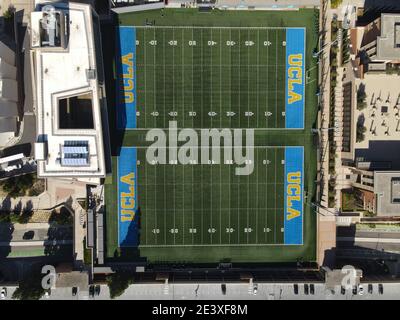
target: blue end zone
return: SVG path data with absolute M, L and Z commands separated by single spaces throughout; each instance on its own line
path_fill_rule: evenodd
M 285 200 L 284 207 L 285 211 L 284 224 L 284 244 L 300 245 L 303 244 L 303 190 L 304 172 L 303 168 L 304 156 L 304 151 L 303 147 L 285 147 Z
M 136 128 L 136 58 L 136 29 L 133 27 L 118 27 L 116 30 L 116 50 L 117 56 L 116 60 L 117 74 L 117 129 L 132 129 Z
M 286 31 L 286 84 L 285 120 L 286 128 L 300 129 L 304 129 L 304 106 L 305 66 L 305 29 L 299 28 L 288 28 Z
M 118 213 L 119 225 L 118 242 L 120 247 L 134 247 L 138 245 L 139 235 L 138 211 L 137 182 L 137 150 L 133 147 L 122 147 L 118 161 Z

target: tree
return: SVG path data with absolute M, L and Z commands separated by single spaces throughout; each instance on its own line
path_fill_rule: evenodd
M 341 4 L 343 0 L 331 0 L 331 8 L 335 9 L 336 8 L 340 5 L 341 5 Z
M 27 190 L 31 188 L 36 181 L 37 180 L 36 175 L 32 174 L 28 174 L 16 177 L 12 177 L 8 179 L 1 182 L 0 185 L 1 185 L 4 192 L 8 193 L 9 196 L 13 198 L 20 196 L 24 196 L 25 195 Z
M 126 272 L 117 272 L 107 277 L 107 284 L 109 288 L 110 293 L 110 297 L 113 299 L 123 294 L 125 291 L 129 286 L 129 285 L 133 283 L 132 275 L 130 273 Z
M 14 292 L 11 299 L 28 300 L 38 300 L 45 294 L 45 290 L 42 286 L 42 277 L 40 273 L 36 271 L 31 273 L 19 282 L 19 286 Z
M 356 142 L 362 142 L 365 138 L 365 133 L 367 129 L 364 125 L 357 124 L 359 125 L 357 125 L 356 136 Z
M 362 110 L 367 106 L 366 99 L 365 87 L 361 85 L 357 92 L 357 108 L 358 110 Z

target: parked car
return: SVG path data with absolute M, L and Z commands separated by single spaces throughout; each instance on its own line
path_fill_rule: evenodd
M 373 285 L 372 284 L 368 284 L 368 293 L 371 294 L 373 293 Z
M 7 288 L 3 287 L 0 292 L 0 297 L 1 299 L 5 299 L 7 296 Z
M 253 294 L 256 295 L 258 291 L 258 286 L 256 283 L 253 287 Z
M 359 284 L 358 289 L 358 293 L 359 295 L 363 295 L 364 293 L 364 289 L 363 285 Z
M 309 288 L 308 284 L 304 284 L 304 294 L 307 295 L 309 294 Z
M 34 238 L 35 234 L 36 233 L 32 230 L 28 231 L 23 234 L 23 240 L 32 240 Z
M 384 291 L 383 284 L 379 284 L 378 286 L 378 290 L 379 294 L 383 294 Z
M 223 295 L 226 295 L 226 284 L 221 284 L 221 290 Z
M 94 292 L 95 296 L 99 296 L 100 294 L 100 289 L 101 291 L 100 285 L 96 285 L 94 289 Z
M 49 299 L 48 298 L 50 297 L 51 293 L 51 289 L 47 289 L 49 290 L 46 290 L 44 294 L 45 298 Z
M 93 285 L 90 285 L 89 288 L 89 297 L 92 298 L 94 297 L 95 290 Z
M 355 295 L 357 294 L 357 286 L 353 286 L 352 292 L 354 296 Z
M 299 284 L 294 284 L 294 294 L 297 295 L 298 295 L 299 290 L 298 285 Z

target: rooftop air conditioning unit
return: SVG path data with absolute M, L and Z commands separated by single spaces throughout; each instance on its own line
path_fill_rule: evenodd
M 50 5 L 45 5 L 40 12 L 32 12 L 32 47 L 50 47 L 54 48 L 59 47 L 66 48 L 66 29 L 67 31 L 66 22 L 66 18 L 64 12 L 60 10 L 56 10 L 54 6 Z

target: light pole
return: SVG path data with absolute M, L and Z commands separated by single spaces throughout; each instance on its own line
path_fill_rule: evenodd
M 319 133 L 321 131 L 326 131 L 338 129 L 338 127 L 329 127 L 327 128 L 311 128 L 311 132 L 314 133 Z
M 319 54 L 323 52 L 327 46 L 330 46 L 339 40 L 338 39 L 337 37 L 335 40 L 331 42 L 324 45 L 318 52 L 314 52 L 313 54 L 313 58 L 317 58 L 319 55 Z

